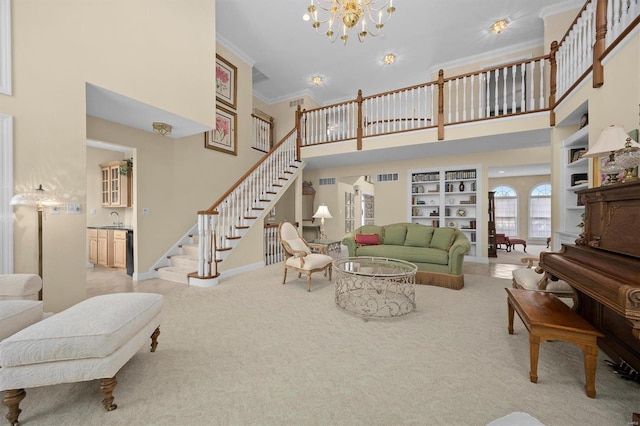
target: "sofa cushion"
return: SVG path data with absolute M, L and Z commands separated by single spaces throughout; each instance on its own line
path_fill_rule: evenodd
M 404 245 L 407 229 L 405 226 L 401 226 L 395 225 L 397 226 L 386 226 L 384 229 L 384 245 Z
M 455 237 L 455 228 L 435 228 L 430 244 L 430 247 L 435 248 L 442 250 L 448 251 L 452 244 Z
M 361 245 L 376 245 L 380 244 L 380 242 L 378 234 L 356 234 L 355 236 L 355 240 L 356 244 Z
M 363 225 L 363 226 L 357 229 L 356 228 L 356 233 L 363 234 L 377 234 L 379 239 L 379 243 L 382 244 L 384 243 L 384 233 L 383 228 L 382 226 L 372 225 Z
M 357 249 L 357 256 L 370 256 L 385 257 L 402 260 L 414 263 L 427 263 L 443 265 L 447 265 L 449 260 L 448 252 L 433 248 L 387 245 L 379 245 L 377 246 L 362 246 Z
M 125 344 L 162 311 L 163 295 L 148 293 L 117 293 L 93 297 L 77 304 L 59 313 L 40 321 L 0 342 L 0 366 L 5 367 L 88 358 L 100 358 L 110 355 Z
M 407 232 L 405 241 L 404 246 L 422 247 L 430 247 L 430 243 L 433 236 L 434 228 L 417 224 L 415 225 L 411 225 L 407 227 Z
M 30 300 L 8 300 L 4 301 L 0 301 L 0 341 L 31 325 L 41 320 L 43 316 L 43 302 Z

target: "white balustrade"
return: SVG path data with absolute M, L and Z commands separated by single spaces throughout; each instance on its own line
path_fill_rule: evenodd
M 271 132 L 272 123 L 271 122 L 260 117 L 252 114 L 253 128 L 253 147 L 261 151 L 267 152 L 270 150 L 272 143 L 272 130 Z
M 270 151 L 246 177 L 230 190 L 229 194 L 205 212 L 198 215 L 199 254 L 198 269 L 198 276 L 203 277 L 212 276 L 217 273 L 216 262 L 218 250 L 231 248 L 229 241 L 241 236 L 241 230 L 251 225 L 264 211 L 264 204 L 272 200 L 283 184 L 283 180 L 296 162 L 296 135 L 293 131 L 285 140 Z

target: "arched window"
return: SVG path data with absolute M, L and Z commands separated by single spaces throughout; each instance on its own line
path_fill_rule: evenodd
M 516 191 L 512 188 L 508 186 L 499 186 L 493 189 L 495 202 L 495 221 L 496 233 L 502 233 L 508 236 L 517 236 L 518 210 L 518 199 Z
M 531 190 L 529 204 L 530 208 L 529 215 L 529 238 L 538 238 L 543 239 L 551 236 L 551 184 L 541 184 L 536 186 Z

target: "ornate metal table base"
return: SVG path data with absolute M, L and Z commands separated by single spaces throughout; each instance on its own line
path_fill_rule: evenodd
M 337 305 L 346 310 L 364 317 L 373 317 L 384 318 L 401 316 L 409 313 L 415 309 L 415 275 L 418 268 L 413 264 L 400 260 L 375 257 L 353 257 L 335 260 L 333 265 L 335 277 L 335 300 Z

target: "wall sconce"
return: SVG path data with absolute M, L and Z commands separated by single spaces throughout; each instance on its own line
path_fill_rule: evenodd
M 160 122 L 153 122 L 153 132 L 158 134 L 162 136 L 166 136 L 171 134 L 172 130 L 172 126 L 168 124 Z

